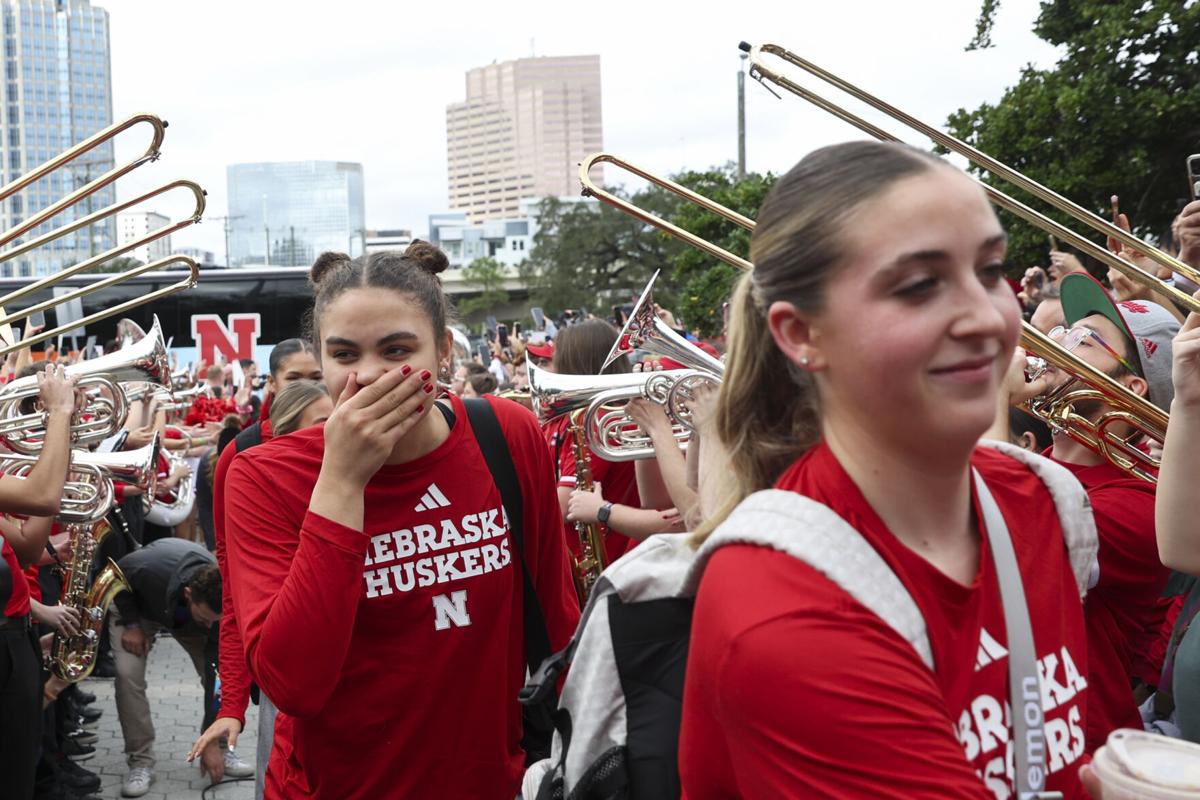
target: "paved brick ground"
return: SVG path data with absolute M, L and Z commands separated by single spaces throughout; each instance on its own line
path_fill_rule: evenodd
M 150 654 L 147 677 L 148 689 L 157 735 L 155 781 L 145 799 L 164 800 L 179 798 L 200 798 L 202 790 L 210 785 L 208 779 L 201 777 L 197 765 L 185 762 L 186 754 L 200 731 L 203 695 L 201 684 L 185 651 L 170 638 L 159 638 Z M 95 707 L 105 712 L 96 729 L 99 739 L 94 756 L 80 765 L 101 775 L 103 784 L 99 795 L 105 798 L 119 798 L 126 770 L 121 732 L 117 718 L 112 680 L 88 679 L 83 687 L 97 695 Z M 254 800 L 253 778 L 216 787 L 203 796 L 212 800 Z M 245 760 L 254 763 L 256 742 L 257 706 L 251 705 L 247 718 L 246 731 L 239 740 L 237 750 Z

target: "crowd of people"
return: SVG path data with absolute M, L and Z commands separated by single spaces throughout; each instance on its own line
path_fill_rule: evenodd
M 5 651 L 0 668 L 0 757 L 10 797 L 89 797 L 100 781 L 84 768 L 102 712 L 84 684 L 58 675 L 55 647 L 91 623 L 74 605 L 59 603 L 83 535 L 96 538 L 95 573 L 113 560 L 121 578 L 86 672 L 113 680 L 128 767 L 122 796 L 146 795 L 155 781 L 155 714 L 147 699 L 147 660 L 155 644 L 171 637 L 190 655 L 206 697 L 191 756 L 213 780 L 255 777 L 261 798 L 510 798 L 544 796 L 616 784 L 635 797 L 1012 797 L 1028 790 L 1101 797 L 1094 757 L 1119 728 L 1200 743 L 1200 633 L 1190 624 L 1200 606 L 1200 536 L 1188 503 L 1200 414 L 1200 322 L 1158 288 L 1100 271 L 1058 245 L 1014 287 L 1006 278 L 1006 235 L 982 190 L 950 164 L 903 144 L 854 142 L 815 150 L 779 179 L 757 215 L 750 261 L 730 300 L 724 335 L 702 342 L 664 308 L 653 309 L 664 332 L 723 365 L 688 397 L 687 415 L 638 386 L 696 366 L 629 343 L 624 319 L 575 314 L 525 332 L 497 329 L 481 353 L 463 336 L 439 277 L 448 258 L 430 243 L 355 258 L 326 252 L 313 264 L 311 327 L 274 346 L 262 378 L 252 360 L 175 372 L 172 393 L 141 391 L 121 431 L 91 448 L 129 456 L 157 446 L 151 497 L 128 475 L 116 477 L 106 534 L 82 533 L 67 512 L 80 451 L 70 427 L 98 402 L 61 356 L 10 355 L 9 377 L 36 376 L 40 450 L 29 470 L 0 477 Z M 1075 378 L 1018 347 L 1022 321 L 1171 420 L 1164 442 L 1144 435 L 1124 417 L 1106 419 L 1120 401 L 1095 392 L 1071 404 L 1076 419 L 1120 436 L 1150 464 L 1151 480 L 1028 410 Z M 635 388 L 618 410 L 649 451 L 631 459 L 597 456 L 578 402 L 557 414 L 567 375 Z M 682 655 L 668 669 L 626 579 L 639 568 L 645 600 L 665 546 L 687 554 L 688 587 L 662 594 L 686 608 Z M 604 613 L 638 631 L 603 668 L 569 668 L 596 641 L 588 592 L 614 592 Z M 1161 248 L 1200 268 L 1200 201 L 1185 206 Z M 655 713 L 649 728 L 626 726 L 625 710 L 585 708 L 604 681 Z M 1110 250 L 1187 293 L 1200 289 L 1114 240 Z M 256 764 L 236 751 L 251 703 L 259 705 Z M 662 674 L 678 675 L 663 705 L 636 693 Z M 670 742 L 668 764 L 638 761 L 651 742 Z M 518 701 L 526 683 L 549 688 L 550 702 Z M 105 352 L 137 347 L 142 332 L 129 330 Z M 558 689 L 580 705 L 554 707 Z

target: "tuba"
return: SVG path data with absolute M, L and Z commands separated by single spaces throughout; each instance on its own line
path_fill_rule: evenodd
M 71 433 L 73 443 L 80 446 L 97 443 L 119 432 L 125 423 L 129 408 L 129 401 L 122 384 L 135 382 L 170 388 L 170 368 L 165 342 L 156 316 L 150 333 L 137 344 L 100 357 L 80 362 L 66 368 L 66 374 L 80 377 L 79 383 L 91 395 L 86 409 L 87 419 L 72 420 Z M 38 398 L 37 376 L 30 376 L 7 383 L 0 391 L 0 435 L 13 451 L 29 455 L 40 453 L 45 425 L 44 413 L 23 411 L 27 401 Z

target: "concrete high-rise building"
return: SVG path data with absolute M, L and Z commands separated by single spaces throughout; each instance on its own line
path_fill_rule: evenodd
M 170 224 L 170 218 L 155 212 L 122 212 L 117 215 L 118 243 L 122 246 L 142 238 L 152 232 Z M 126 255 L 140 261 L 145 264 L 171 255 L 171 235 L 165 235 L 131 250 Z
M 113 122 L 108 12 L 83 0 L 0 0 L 4 45 L 4 102 L 0 104 L 0 171 L 6 184 Z M 6 230 L 113 167 L 113 144 L 106 143 L 23 190 L 0 206 L 0 225 Z M 103 223 L 67 235 L 27 255 L 0 264 L 0 276 L 44 275 L 112 248 L 116 240 L 116 223 L 111 217 Z M 115 202 L 115 189 L 110 185 L 22 238 L 23 241 Z
M 275 266 L 307 266 L 323 251 L 345 252 L 354 257 L 362 253 L 366 237 L 363 172 L 361 164 L 329 161 L 301 161 L 239 164 L 227 167 L 229 231 L 228 238 L 229 266 L 234 267 L 269 264 Z
M 450 210 L 464 212 L 469 222 L 514 218 L 518 214 L 523 198 L 572 195 L 578 193 L 578 162 L 587 155 L 602 148 L 601 84 L 599 55 L 576 56 L 524 58 L 473 69 L 466 74 L 466 100 L 447 106 L 447 144 Z

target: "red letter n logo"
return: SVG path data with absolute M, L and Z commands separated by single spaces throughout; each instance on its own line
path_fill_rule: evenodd
M 229 364 L 238 359 L 250 359 L 254 357 L 254 351 L 260 332 L 260 313 L 235 313 L 228 316 L 228 328 L 218 315 L 202 314 L 193 315 L 191 319 L 191 333 L 197 347 L 199 359 L 210 365 L 216 364 L 216 354 L 219 350 Z

